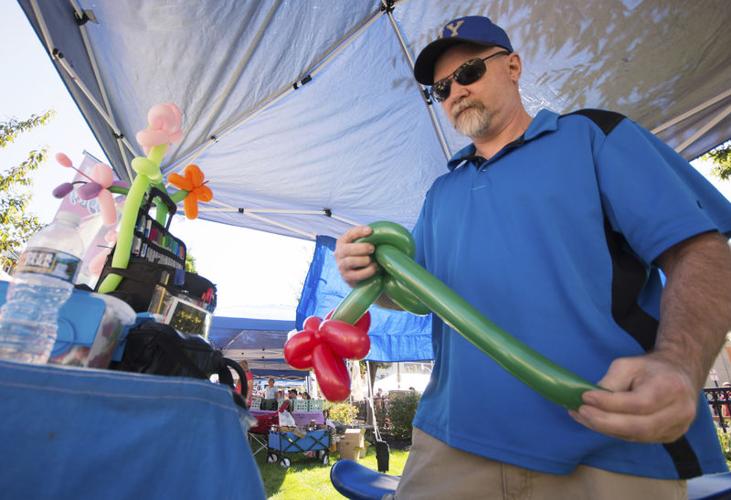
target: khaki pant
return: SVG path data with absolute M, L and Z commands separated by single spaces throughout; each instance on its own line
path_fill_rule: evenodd
M 686 480 L 662 480 L 619 474 L 581 465 L 569 475 L 555 475 L 536 472 L 487 459 L 452 448 L 414 427 L 413 444 L 396 495 L 397 500 L 444 499 L 454 500 L 467 499 L 531 500 L 576 499 L 605 500 L 613 499 L 624 500 L 670 500 L 687 498 Z

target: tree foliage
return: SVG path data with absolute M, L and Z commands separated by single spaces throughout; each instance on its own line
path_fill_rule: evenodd
M 0 122 L 0 148 L 4 148 L 11 143 L 22 133 L 27 132 L 39 126 L 45 125 L 53 116 L 56 113 L 52 110 L 49 110 L 39 116 L 34 114 L 26 120 L 20 121 L 13 119 L 4 122 Z
M 15 255 L 35 232 L 41 227 L 37 217 L 27 211 L 32 195 L 29 188 L 32 184 L 31 174 L 43 164 L 47 157 L 47 147 L 29 151 L 27 158 L 19 164 L 12 167 L 8 170 L 0 173 L 0 237 L 0 266 L 7 267 L 13 263 Z M 8 146 L 21 134 L 37 127 L 45 125 L 53 115 L 54 111 L 50 110 L 41 115 L 32 115 L 29 119 L 22 121 L 11 119 L 0 123 L 0 149 Z
M 723 180 L 728 180 L 731 176 L 731 142 L 727 142 L 703 156 L 704 159 L 710 160 L 715 164 L 712 170 L 712 174 Z
M 185 267 L 186 272 L 197 274 L 196 265 L 196 258 L 191 254 L 189 250 L 186 252 Z

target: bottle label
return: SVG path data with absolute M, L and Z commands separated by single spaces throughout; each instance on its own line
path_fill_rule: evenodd
M 80 268 L 80 259 L 70 254 L 52 249 L 41 247 L 34 247 L 26 250 L 20 257 L 16 268 L 15 273 L 30 273 L 47 275 L 59 278 L 73 284 Z

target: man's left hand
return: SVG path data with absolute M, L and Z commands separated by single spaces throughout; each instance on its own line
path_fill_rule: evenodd
M 569 412 L 576 421 L 595 431 L 629 441 L 661 443 L 673 442 L 681 437 L 688 429 L 696 415 L 698 393 L 689 374 L 675 363 L 654 354 L 614 360 L 604 378 L 597 384 L 609 391 L 589 391 L 583 394 L 583 404 L 578 410 Z

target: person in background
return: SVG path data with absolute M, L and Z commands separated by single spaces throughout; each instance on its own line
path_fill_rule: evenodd
M 275 380 L 273 378 L 269 378 L 268 380 L 268 384 L 265 388 L 265 399 L 273 400 L 276 399 L 277 395 L 277 390 L 274 384 L 275 384 Z
M 525 109 L 519 90 L 523 63 L 504 30 L 485 17 L 468 15 L 445 24 L 440 37 L 425 47 L 415 61 L 414 76 L 419 83 L 431 86 L 431 94 L 456 130 L 473 141 L 447 162 L 448 171 L 432 183 L 413 232 L 416 262 L 464 298 L 495 324 L 564 368 L 608 390 L 586 391 L 578 411 L 566 411 L 519 382 L 439 318 L 432 316 L 432 340 L 437 359 L 413 422 L 413 444 L 396 494 L 396 498 L 629 498 L 685 498 L 686 479 L 727 469 L 701 388 L 731 326 L 731 254 L 727 238 L 731 231 L 731 204 L 684 159 L 644 128 L 619 113 L 589 108 L 562 115 L 543 108 L 533 117 Z M 372 244 L 356 242 L 373 231 L 365 225 L 348 230 L 337 242 L 335 256 L 343 279 L 352 286 L 377 273 Z M 383 295 L 378 304 L 398 308 Z
M 277 389 L 275 386 L 275 382 L 274 378 L 269 378 L 267 384 L 264 388 L 263 393 L 264 398 L 261 405 L 261 409 L 266 410 L 275 410 L 278 408 L 277 393 Z
M 254 386 L 253 375 L 249 368 L 248 362 L 246 360 L 242 360 L 238 362 L 240 366 L 244 372 L 246 377 L 246 402 L 247 408 L 250 408 L 252 402 L 254 390 Z M 241 394 L 243 388 L 241 380 L 238 380 L 236 387 L 237 392 Z
M 302 399 L 307 400 L 311 400 L 311 397 L 308 392 L 307 393 L 306 391 L 302 393 Z
M 725 382 L 721 385 L 724 390 L 723 394 L 721 395 L 721 399 L 726 402 L 722 406 L 722 417 L 727 418 L 731 417 L 731 412 L 730 408 L 731 404 L 731 382 Z
M 282 399 L 279 403 L 278 411 L 280 412 L 287 411 L 291 412 L 294 410 L 294 406 L 292 402 L 297 399 L 297 391 L 294 389 L 290 389 L 287 394 L 287 399 Z M 283 392 L 282 395 L 283 398 Z

